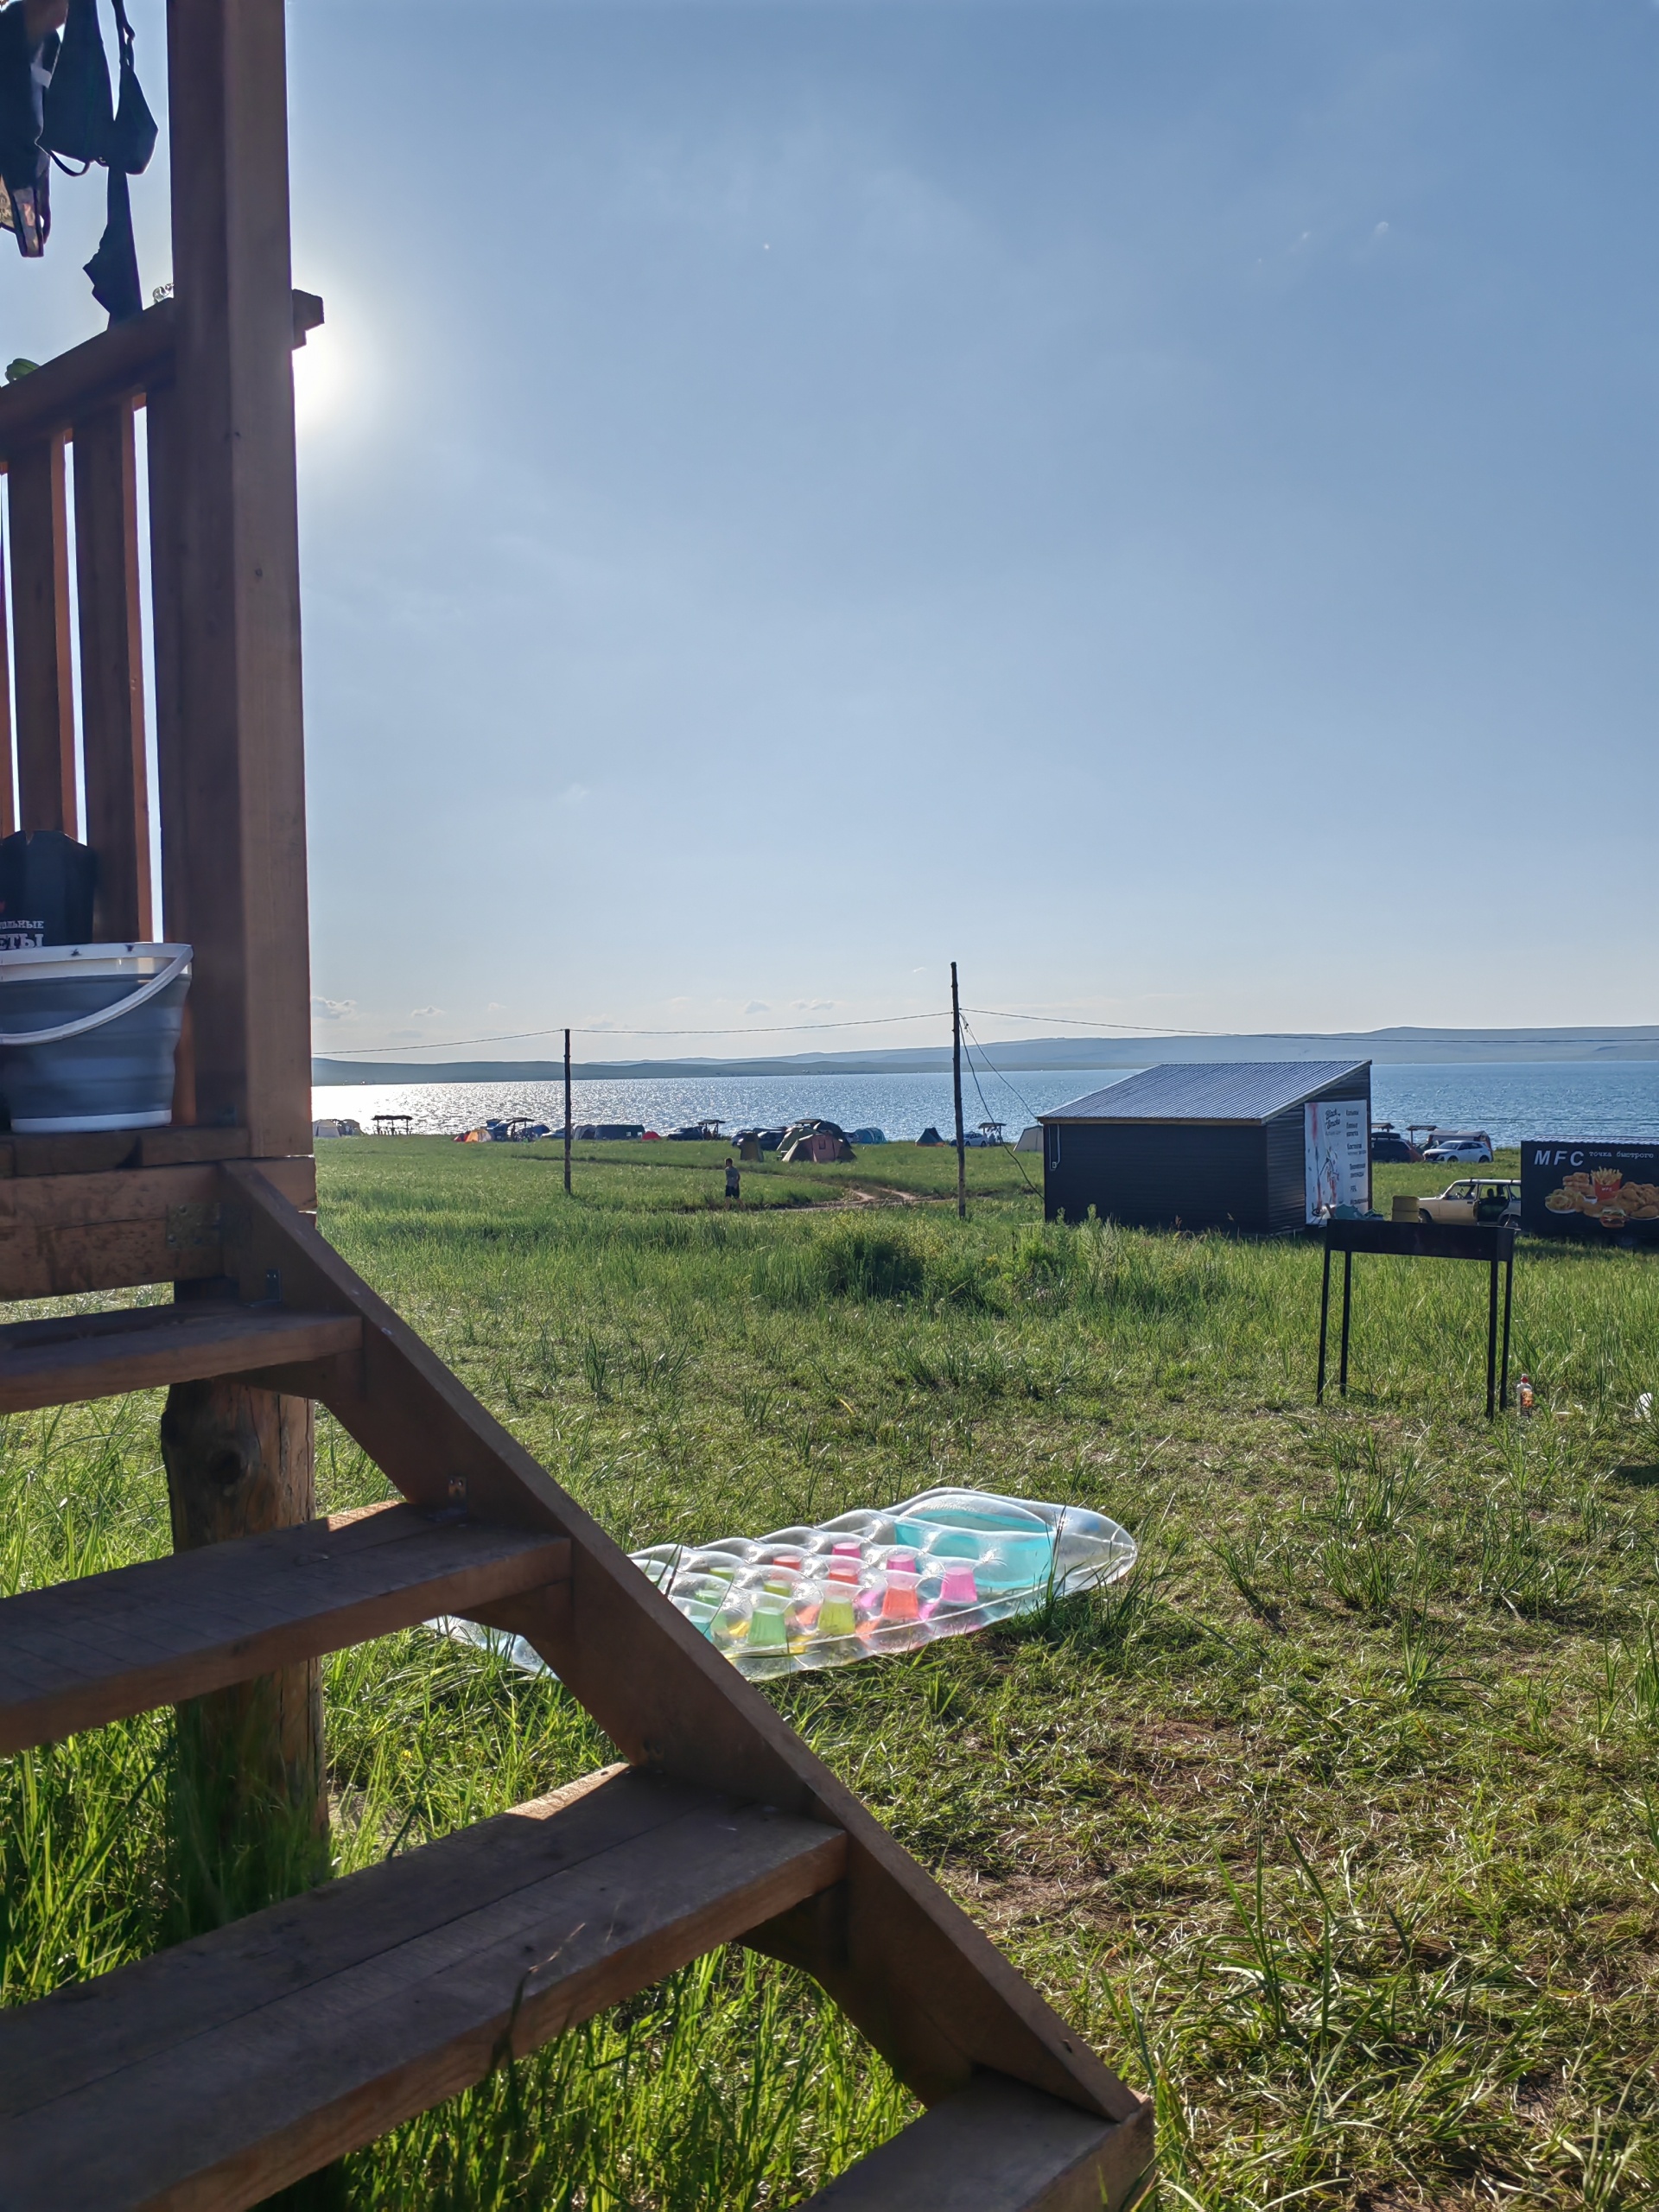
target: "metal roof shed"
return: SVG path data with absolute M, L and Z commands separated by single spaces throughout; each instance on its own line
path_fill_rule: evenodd
M 1092 1206 L 1099 1217 L 1135 1225 L 1283 1233 L 1300 1229 L 1331 1203 L 1370 1204 L 1370 1061 L 1173 1065 L 1154 1067 L 1043 1115 L 1046 1215 L 1051 1219 L 1082 1220 Z

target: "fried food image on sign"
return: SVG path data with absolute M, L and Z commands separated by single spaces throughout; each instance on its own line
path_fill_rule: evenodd
M 1585 1173 L 1576 1172 L 1563 1178 L 1562 1188 L 1568 1191 L 1587 1192 L 1593 1188 L 1591 1177 Z
M 1564 1188 L 1549 1191 L 1544 1202 L 1548 1211 L 1560 1214 L 1578 1211 L 1577 1194 Z

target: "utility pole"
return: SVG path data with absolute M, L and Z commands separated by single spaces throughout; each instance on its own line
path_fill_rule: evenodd
M 563 1033 L 563 1186 L 567 1196 L 571 1192 L 572 1128 L 571 1030 L 567 1027 Z
M 953 1082 L 955 1116 L 955 1138 L 957 1163 L 957 1207 L 959 1218 L 966 1219 L 965 1152 L 963 1107 L 961 1055 L 961 1018 L 957 963 L 953 960 L 950 964 L 953 1033 Z

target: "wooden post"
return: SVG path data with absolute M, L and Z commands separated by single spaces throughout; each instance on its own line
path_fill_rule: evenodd
M 77 423 L 74 432 L 74 494 L 81 684 L 82 732 L 88 842 L 99 856 L 97 935 L 101 941 L 149 940 L 151 933 L 150 862 L 140 615 L 133 404 L 124 399 Z
M 13 730 L 10 656 L 5 622 L 0 618 L 0 836 L 10 836 L 16 828 L 13 785 Z M 0 553 L 0 595 L 3 595 L 5 583 L 3 553 Z
M 20 826 L 29 831 L 48 829 L 78 836 L 70 632 L 66 475 L 63 437 L 56 435 L 12 456 L 9 469 Z
M 249 1128 L 255 1158 L 310 1150 L 308 974 L 298 564 L 291 359 L 294 324 L 290 277 L 283 0 L 170 0 L 168 10 L 171 171 L 177 343 L 167 495 L 176 540 L 157 577 L 177 594 L 177 607 L 157 606 L 156 627 L 176 639 L 177 734 L 168 751 L 181 772 L 162 796 L 169 932 L 195 945 L 192 1005 L 197 1120 Z
M 322 1772 L 320 1669 L 312 1660 L 194 1700 L 179 1709 L 179 1760 L 174 1795 L 175 1891 L 171 1903 L 179 1936 L 199 1934 L 314 1884 L 327 1872 L 327 1808 Z M 221 1378 L 172 1386 L 160 1429 L 175 1550 L 290 1527 L 315 1517 L 312 1402 Z
M 571 1031 L 568 1027 L 563 1033 L 563 1094 L 564 1113 L 563 1138 L 563 1188 L 568 1196 L 572 1191 L 572 1115 Z
M 953 1031 L 953 1084 L 955 1114 L 955 1139 L 957 1163 L 957 1208 L 959 1219 L 966 1217 L 965 1154 L 961 1068 L 961 1022 L 957 962 L 953 960 L 950 967 Z
M 196 1120 L 248 1128 L 255 1159 L 311 1151 L 308 942 L 283 0 L 168 0 L 170 153 L 177 335 L 175 379 L 150 423 L 160 767 L 167 928 L 195 946 L 191 1007 Z M 200 1806 L 198 1874 L 186 1863 L 185 1910 L 240 1909 L 316 1878 L 325 1815 L 315 1670 L 299 1666 L 181 1709 L 187 1800 Z M 226 1380 L 174 1387 L 162 1428 L 176 1546 L 185 1548 L 296 1524 L 315 1514 L 311 1404 Z

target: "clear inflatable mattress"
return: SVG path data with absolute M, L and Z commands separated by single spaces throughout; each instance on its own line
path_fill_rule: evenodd
M 1105 1586 L 1126 1574 L 1137 1555 L 1134 1541 L 1118 1523 L 1085 1509 L 940 1486 L 884 1510 L 858 1510 L 819 1524 L 786 1528 L 757 1538 L 725 1538 L 703 1545 L 662 1544 L 631 1554 L 649 1580 L 747 1677 L 761 1678 L 842 1665 L 974 1631 L 1078 1591 Z M 501 1651 L 529 1672 L 547 1670 L 524 1640 L 454 1620 L 433 1625 Z

